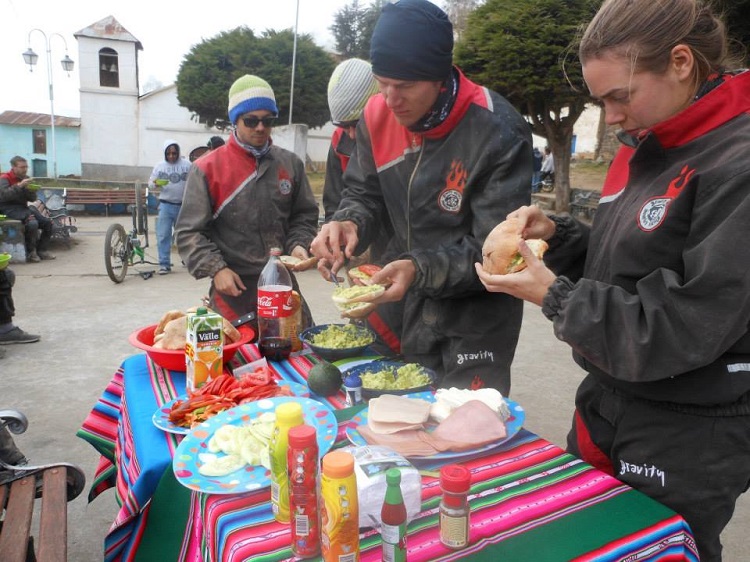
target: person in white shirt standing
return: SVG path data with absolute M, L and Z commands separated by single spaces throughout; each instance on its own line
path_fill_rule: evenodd
M 149 188 L 154 189 L 160 189 L 157 225 L 157 245 L 159 257 L 159 274 L 164 275 L 171 272 L 171 251 L 174 227 L 181 208 L 185 185 L 191 164 L 188 160 L 180 155 L 180 146 L 172 139 L 165 141 L 164 148 L 164 160 L 155 166 L 149 179 Z

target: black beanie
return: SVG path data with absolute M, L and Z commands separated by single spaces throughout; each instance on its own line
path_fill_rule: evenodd
M 375 27 L 371 40 L 371 52 L 372 71 L 374 75 L 393 79 L 415 81 L 443 81 L 449 76 L 452 66 L 453 32 L 452 25 L 446 14 L 437 6 L 427 0 L 401 0 L 385 5 Z

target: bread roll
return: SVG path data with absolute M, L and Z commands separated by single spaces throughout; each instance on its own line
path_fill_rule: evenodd
M 522 225 L 518 219 L 512 218 L 498 224 L 489 234 L 485 240 L 482 250 L 483 262 L 483 270 L 491 274 L 506 274 L 518 272 L 526 268 L 526 264 L 518 250 L 518 245 L 521 239 Z M 538 239 L 527 239 L 526 243 L 537 258 L 541 259 L 548 246 L 544 240 Z

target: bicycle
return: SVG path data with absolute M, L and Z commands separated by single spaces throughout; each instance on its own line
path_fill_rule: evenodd
M 116 283 L 121 283 L 125 278 L 129 266 L 148 265 L 159 266 L 158 261 L 151 261 L 145 250 L 149 247 L 148 226 L 148 188 L 145 189 L 145 198 L 140 185 L 136 182 L 135 191 L 135 202 L 132 208 L 132 229 L 128 234 L 120 223 L 110 225 L 105 235 L 105 268 L 110 279 Z M 143 279 L 147 279 L 154 275 L 155 269 L 138 272 Z
M 541 192 L 548 193 L 554 191 L 554 173 L 542 173 L 538 182 L 532 185 L 532 192 Z

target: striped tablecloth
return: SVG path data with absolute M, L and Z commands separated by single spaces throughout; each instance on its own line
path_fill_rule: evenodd
M 456 560 L 470 556 L 472 560 L 535 561 L 608 560 L 698 561 L 695 544 L 687 524 L 674 512 L 574 457 L 525 429 L 499 450 L 464 463 L 472 470 L 471 507 L 471 544 L 457 553 L 441 547 L 437 531 L 437 511 L 440 493 L 437 479 L 423 475 L 422 511 L 408 528 L 409 561 Z M 106 560 L 254 561 L 274 561 L 290 559 L 289 527 L 275 522 L 271 513 L 269 489 L 238 495 L 210 495 L 190 492 L 175 481 L 171 468 L 172 455 L 180 437 L 165 433 L 152 425 L 151 416 L 159 406 L 184 392 L 184 374 L 160 369 L 143 355 L 135 355 L 124 362 L 77 433 L 102 454 L 89 500 L 114 485 L 120 510 L 104 542 Z M 302 383 L 317 358 L 309 354 L 271 365 L 281 378 Z M 363 531 L 361 561 L 380 560 L 380 535 L 372 531 Z M 244 346 L 237 360 L 241 363 L 259 358 L 256 346 Z M 342 393 L 326 401 L 335 412 L 345 406 Z M 339 434 L 342 439 L 348 416 L 337 411 L 342 421 Z

